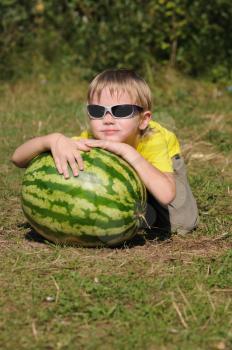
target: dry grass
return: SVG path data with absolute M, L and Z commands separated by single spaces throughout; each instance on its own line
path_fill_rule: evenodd
M 80 82 L 77 87 L 76 78 L 62 79 L 58 82 L 50 81 L 44 77 L 32 82 L 20 82 L 2 87 L 3 94 L 0 105 L 0 114 L 2 129 L 0 133 L 1 162 L 0 167 L 0 242 L 1 248 L 0 301 L 3 311 L 0 317 L 0 347 L 7 349 L 76 349 L 76 343 L 80 349 L 217 349 L 229 349 L 232 341 L 231 326 L 232 319 L 231 298 L 231 250 L 232 246 L 231 231 L 232 212 L 231 203 L 231 141 L 232 129 L 231 118 L 232 98 L 213 86 L 184 78 L 170 70 L 158 84 L 157 76 L 151 78 L 157 109 L 162 116 L 166 111 L 181 140 L 183 151 L 188 167 L 190 180 L 199 205 L 201 221 L 197 231 L 185 236 L 174 235 L 165 239 L 159 236 L 149 236 L 142 233 L 122 248 L 112 249 L 108 248 L 94 249 L 56 246 L 45 241 L 31 231 L 22 214 L 20 200 L 20 190 L 22 171 L 13 167 L 8 159 L 16 146 L 33 135 L 48 133 L 55 130 L 70 134 L 77 134 L 83 122 L 75 120 L 76 113 L 82 109 L 87 83 Z M 13 339 L 12 329 L 16 330 Z

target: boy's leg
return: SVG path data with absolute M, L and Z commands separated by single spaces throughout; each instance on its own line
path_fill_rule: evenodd
M 172 232 L 182 233 L 186 233 L 192 230 L 197 227 L 199 221 L 198 212 L 196 201 L 192 193 L 187 177 L 186 167 L 182 156 L 177 155 L 172 158 L 175 179 L 176 181 L 176 196 L 173 202 L 168 205 L 168 209 L 170 218 L 171 228 Z
M 180 233 L 185 233 L 189 232 L 194 229 L 197 225 L 199 220 L 198 217 L 198 211 L 195 199 L 193 195 L 187 179 L 186 169 L 183 158 L 178 155 L 172 158 L 175 179 L 176 181 L 176 196 L 173 202 L 172 202 L 167 206 L 163 206 L 155 200 L 155 198 L 148 192 L 148 203 L 147 208 L 146 219 L 148 223 L 151 227 L 153 229 L 161 228 L 162 230 Z

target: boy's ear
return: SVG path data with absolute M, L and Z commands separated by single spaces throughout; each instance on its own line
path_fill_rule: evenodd
M 147 112 L 144 112 L 142 117 L 141 118 L 139 128 L 141 130 L 147 129 L 145 128 L 148 126 L 149 122 L 150 121 L 152 117 L 152 113 L 149 111 L 145 111 Z

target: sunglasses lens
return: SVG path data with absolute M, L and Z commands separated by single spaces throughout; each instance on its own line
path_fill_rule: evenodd
M 111 110 L 112 115 L 116 118 L 125 118 L 132 117 L 135 113 L 139 112 L 143 109 L 142 108 L 138 106 L 129 104 L 119 105 L 112 106 L 110 110 L 110 107 L 105 107 L 100 105 L 96 105 L 90 104 L 92 105 L 87 105 L 87 109 L 88 113 L 91 118 L 98 119 L 103 118 L 103 115 L 104 117 L 106 111 Z
M 133 111 L 133 106 L 128 104 L 129 105 L 119 105 L 112 107 L 112 111 L 114 116 L 117 118 L 124 118 L 129 116 L 132 115 L 134 110 Z
M 104 114 L 105 110 L 106 109 L 102 106 L 98 105 L 88 105 L 87 108 L 89 115 L 94 118 L 102 118 Z

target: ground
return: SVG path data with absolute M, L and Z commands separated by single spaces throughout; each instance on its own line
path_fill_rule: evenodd
M 177 349 L 230 349 L 232 345 L 232 311 L 231 300 L 232 292 L 231 177 L 232 95 L 225 91 L 224 87 L 182 77 L 175 72 L 167 70 L 160 79 L 156 76 L 149 78 L 154 98 L 154 117 L 177 133 L 182 145 L 183 153 L 188 167 L 189 179 L 198 203 L 200 214 L 200 224 L 196 231 L 185 236 L 149 237 L 142 233 L 124 247 L 115 249 L 108 248 L 92 249 L 56 246 L 43 240 L 31 230 L 21 210 L 20 192 L 23 170 L 15 168 L 9 161 L 10 155 L 19 144 L 33 136 L 59 131 L 71 136 L 77 134 L 83 127 L 86 83 L 71 75 L 56 80 L 52 77 L 38 76 L 31 80 L 1 84 L 0 115 L 1 120 L 0 141 L 1 156 L 0 174 L 1 204 L 0 221 L 1 268 L 0 273 L 0 349 L 134 349 L 162 350 Z

